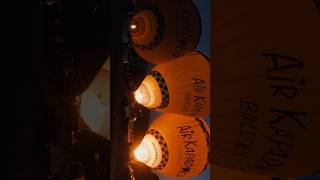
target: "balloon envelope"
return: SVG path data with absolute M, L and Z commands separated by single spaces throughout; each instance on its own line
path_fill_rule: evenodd
M 199 41 L 201 32 L 201 20 L 197 9 L 191 0 L 173 0 L 168 3 L 167 1 L 155 0 L 146 0 L 140 2 L 142 5 L 137 11 L 133 17 L 131 22 L 129 25 L 129 29 L 131 33 L 132 44 L 137 53 L 146 60 L 154 64 L 159 64 L 167 62 L 193 51 L 196 47 Z
M 135 98 L 137 102 L 149 108 L 164 112 L 170 112 L 190 116 L 210 116 L 210 65 L 206 56 L 199 52 L 193 52 L 168 63 L 157 65 L 144 80 L 135 93 Z
M 213 119 L 215 128 L 214 161 L 216 165 L 271 176 L 289 177 L 313 174 L 320 169 L 320 145 L 318 141 L 320 125 L 319 101 L 320 97 L 319 70 L 320 15 L 315 1 L 261 1 L 249 0 L 239 1 L 225 0 L 223 1 L 214 1 L 213 8 L 213 36 L 212 47 L 215 51 L 214 76 L 214 110 Z
M 192 177 L 197 175 L 204 171 L 209 164 L 209 143 L 210 135 L 209 128 L 203 119 L 175 114 L 163 114 L 154 121 L 153 121 L 148 130 L 146 135 L 134 153 L 137 160 L 142 162 L 159 172 L 171 177 L 182 178 Z

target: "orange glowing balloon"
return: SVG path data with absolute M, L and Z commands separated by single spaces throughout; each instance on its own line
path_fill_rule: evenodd
M 160 116 L 152 123 L 141 143 L 134 152 L 135 158 L 139 161 L 156 170 L 168 176 L 179 178 L 185 178 L 195 176 L 199 174 L 206 169 L 209 164 L 209 147 L 210 131 L 208 126 L 203 119 L 180 115 L 167 113 Z
M 189 116 L 206 116 L 210 115 L 210 65 L 206 56 L 198 52 L 193 52 L 168 63 L 157 65 L 143 81 L 139 88 L 134 93 L 136 101 L 146 107 L 163 112 L 169 112 L 181 114 Z
M 194 50 L 199 41 L 201 33 L 201 20 L 197 9 L 191 0 L 171 0 L 169 4 L 165 1 L 155 0 L 145 0 L 140 3 L 145 5 L 140 8 L 134 15 L 129 25 L 133 47 L 139 55 L 148 61 L 154 64 L 159 64 L 167 62 Z
M 319 1 L 294 1 L 290 0 L 270 1 L 246 0 L 242 1 L 224 0 L 222 1 L 213 1 L 213 10 L 212 49 L 214 49 L 214 85 L 215 103 L 213 118 L 215 129 L 215 145 L 213 161 L 220 166 L 269 176 L 280 177 L 307 176 L 320 171 L 320 145 L 319 141 L 320 133 L 320 108 L 319 58 L 320 26 Z

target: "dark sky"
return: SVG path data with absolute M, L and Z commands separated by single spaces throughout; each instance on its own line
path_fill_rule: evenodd
M 298 177 L 294 179 L 296 180 L 320 180 L 320 174 L 316 174 L 318 175 L 307 177 Z
M 210 56 L 210 16 L 210 0 L 193 0 L 193 1 L 196 5 L 198 8 L 200 12 L 202 27 L 202 35 L 199 43 L 197 49 L 201 51 L 207 55 Z

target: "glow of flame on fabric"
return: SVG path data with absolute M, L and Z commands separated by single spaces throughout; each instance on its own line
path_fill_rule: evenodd
M 192 1 L 172 0 L 168 3 L 165 1 L 149 0 L 143 2 L 146 6 L 136 11 L 132 18 L 132 20 L 128 26 L 131 34 L 132 44 L 137 53 L 146 60 L 154 64 L 159 64 L 167 62 L 191 52 L 195 49 L 201 35 L 201 20 L 197 8 Z
M 129 27 L 133 30 L 135 30 L 137 27 L 137 25 L 133 24 Z
M 210 65 L 207 59 L 208 59 L 204 54 L 197 52 L 192 52 L 171 62 L 158 65 L 152 70 L 160 73 L 165 82 L 166 83 L 160 85 L 161 81 L 157 81 L 155 77 L 151 75 L 147 75 L 139 87 L 135 92 L 135 98 L 137 102 L 146 107 L 162 112 L 176 113 L 189 116 L 197 116 L 204 117 L 210 115 Z M 164 97 L 168 99 L 166 106 L 161 106 Z M 163 86 L 167 87 L 168 96 L 164 96 Z
M 159 106 L 161 103 L 161 98 L 158 98 L 159 96 L 161 97 L 161 92 L 159 86 L 156 81 L 152 76 L 148 75 L 137 90 L 135 92 L 135 98 L 137 102 L 147 107 L 152 108 Z
M 152 122 L 145 136 L 138 147 L 135 149 L 134 154 L 136 159 L 157 171 L 168 176 L 179 178 L 186 178 L 196 176 L 205 170 L 209 164 L 209 151 L 210 131 L 209 127 L 203 119 L 169 113 L 165 113 Z
M 138 146 L 134 152 L 135 157 L 138 161 L 142 162 L 148 166 L 152 168 L 157 167 L 161 161 L 161 156 L 162 156 L 161 152 L 161 148 L 158 142 L 152 135 L 148 134 L 144 137 L 144 138 L 139 146 Z

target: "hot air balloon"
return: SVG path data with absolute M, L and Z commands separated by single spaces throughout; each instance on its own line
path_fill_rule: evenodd
M 97 133 L 105 138 L 110 138 L 110 101 L 109 96 L 110 98 L 110 76 L 109 78 L 110 61 L 108 60 L 102 67 L 89 87 L 81 96 L 81 115 L 84 120 L 91 130 Z
M 169 2 L 158 0 L 146 0 L 141 2 L 142 6 L 137 10 L 129 24 L 129 28 L 131 35 L 132 44 L 137 53 L 146 60 L 154 64 L 159 64 L 167 62 L 194 50 L 199 41 L 201 32 L 201 20 L 197 8 L 191 0 L 173 0 Z
M 272 177 L 290 177 L 311 175 L 320 171 L 320 145 L 319 141 L 320 133 L 320 116 L 319 109 L 320 105 L 319 82 L 320 73 L 319 68 L 320 16 L 317 1 L 266 1 L 260 2 L 253 0 L 246 0 L 236 3 L 231 0 L 214 1 L 213 20 L 212 46 L 215 52 L 214 73 L 214 112 L 213 116 L 215 137 L 213 162 L 222 167 L 236 169 Z
M 150 126 L 140 145 L 133 151 L 136 159 L 159 172 L 171 177 L 184 178 L 195 176 L 204 171 L 209 164 L 209 128 L 203 119 L 186 116 L 170 113 L 166 113 L 157 118 Z
M 181 114 L 189 116 L 206 116 L 210 114 L 210 67 L 207 56 L 199 52 L 193 52 L 168 63 L 158 65 L 149 73 L 135 92 L 135 98 L 137 102 L 147 107 L 163 112 L 169 112 Z

